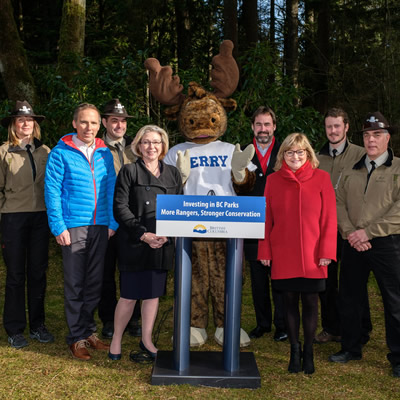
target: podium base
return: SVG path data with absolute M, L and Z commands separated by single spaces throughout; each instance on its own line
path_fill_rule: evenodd
M 261 387 L 261 379 L 254 356 L 252 352 L 246 352 L 240 353 L 239 371 L 229 372 L 224 369 L 223 364 L 223 352 L 208 352 L 198 351 L 190 352 L 190 366 L 184 371 L 178 371 L 174 369 L 173 362 L 173 351 L 159 351 L 153 368 L 151 380 L 151 385 L 159 385 L 188 384 L 196 386 L 204 386 L 228 388 L 250 388 L 255 389 Z

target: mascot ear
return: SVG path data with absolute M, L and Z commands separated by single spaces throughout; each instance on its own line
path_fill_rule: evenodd
M 181 107 L 180 103 L 179 105 L 172 106 L 165 109 L 164 111 L 164 115 L 165 115 L 167 119 L 172 121 L 177 120 Z
M 235 100 L 233 99 L 227 99 L 219 98 L 219 100 L 226 111 L 231 111 L 236 110 L 237 106 L 237 104 Z

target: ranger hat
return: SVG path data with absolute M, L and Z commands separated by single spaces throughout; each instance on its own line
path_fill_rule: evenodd
M 125 108 L 120 102 L 118 98 L 111 100 L 105 104 L 103 114 L 102 112 L 101 117 L 116 116 L 126 118 L 133 118 L 133 116 L 128 115 L 128 114 Z
M 389 125 L 388 121 L 386 119 L 381 113 L 377 111 L 378 112 L 368 113 L 367 116 L 364 118 L 363 122 L 363 126 L 361 131 L 359 132 L 362 133 L 368 131 L 374 130 L 378 130 L 382 129 L 386 130 L 391 134 L 395 133 L 398 130 L 394 127 Z
M 8 127 L 8 126 L 12 119 L 20 116 L 31 117 L 35 119 L 38 123 L 41 123 L 45 118 L 44 116 L 40 115 L 35 115 L 35 114 L 30 104 L 25 100 L 23 101 L 16 101 L 15 107 L 14 109 L 9 116 L 5 117 L 1 120 L 1 125 L 4 127 Z

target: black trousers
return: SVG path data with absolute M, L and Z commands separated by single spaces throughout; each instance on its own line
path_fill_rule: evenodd
M 118 230 L 115 235 L 110 238 L 108 242 L 104 263 L 104 268 L 102 288 L 100 301 L 98 307 L 98 313 L 103 325 L 109 322 L 113 322 L 115 310 L 117 303 L 116 269 L 117 263 L 117 252 Z M 137 300 L 131 320 L 140 320 L 140 301 Z
M 383 299 L 386 334 L 386 341 L 390 351 L 388 358 L 393 365 L 400 363 L 400 235 L 393 235 L 370 240 L 372 248 L 365 252 L 359 252 L 353 249 L 346 240 L 343 247 L 342 270 L 339 289 L 340 311 L 342 326 L 342 350 L 361 355 L 362 349 L 361 340 L 362 330 L 361 326 L 362 318 L 362 311 L 364 304 L 364 294 L 370 271 L 373 271 Z
M 94 319 L 94 313 L 100 300 L 103 277 L 104 260 L 108 242 L 108 226 L 92 225 L 68 229 L 71 237 L 71 245 L 62 247 L 63 262 L 64 270 L 64 300 L 66 319 L 69 330 L 66 340 L 69 345 L 79 340 L 88 338 L 92 333 L 96 331 L 96 325 Z
M 270 329 L 272 324 L 272 319 L 276 328 L 283 331 L 286 331 L 284 307 L 283 302 L 283 297 L 282 293 L 271 288 L 273 302 L 274 304 L 274 317 L 272 318 L 272 307 L 270 293 L 270 279 L 267 268 L 258 261 L 253 260 L 249 260 L 253 301 L 256 317 L 257 326 Z
M 328 276 L 326 282 L 326 290 L 319 293 L 321 309 L 321 320 L 322 328 L 329 333 L 336 336 L 340 336 L 340 322 L 338 293 L 339 273 L 339 263 L 341 258 L 343 243 L 344 242 L 339 233 L 338 232 L 337 243 L 337 262 L 332 261 L 328 267 Z M 363 337 L 367 338 L 372 328 L 368 295 L 367 287 L 364 296 L 365 295 L 362 322 Z
M 3 257 L 7 268 L 3 322 L 6 331 L 9 336 L 24 332 L 27 324 L 25 306 L 25 281 L 27 281 L 28 312 L 30 329 L 34 330 L 45 322 L 45 316 L 44 303 L 46 287 L 46 272 L 48 265 L 49 230 L 46 212 L 20 212 L 18 213 L 5 213 L 1 215 L 2 247 Z

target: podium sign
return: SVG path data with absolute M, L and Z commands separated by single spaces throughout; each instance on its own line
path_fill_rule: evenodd
M 235 196 L 202 196 L 180 195 L 157 195 L 156 234 L 160 236 L 203 238 L 264 238 L 265 210 L 265 197 Z
M 210 196 L 168 195 L 157 195 L 156 234 L 162 236 L 176 236 L 176 262 L 174 286 L 174 324 L 173 351 L 158 351 L 152 373 L 151 384 L 156 385 L 185 384 L 231 388 L 257 388 L 261 386 L 261 379 L 253 352 L 240 352 L 240 321 L 243 257 L 243 238 L 264 238 L 265 197 Z M 223 352 L 198 351 L 190 354 L 189 347 L 190 343 L 191 287 L 192 264 L 191 259 L 193 238 L 226 238 L 227 250 L 225 278 L 224 333 Z

